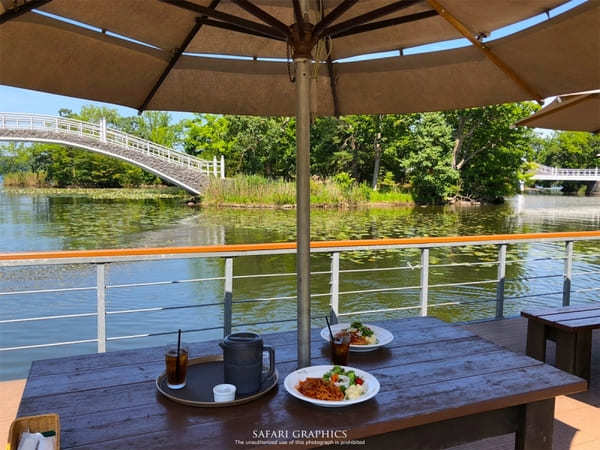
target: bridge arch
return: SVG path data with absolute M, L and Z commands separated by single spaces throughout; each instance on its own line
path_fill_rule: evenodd
M 186 190 L 195 195 L 202 193 L 210 176 L 220 176 L 224 179 L 224 159 L 209 161 L 201 159 L 107 127 L 104 121 L 97 124 L 59 117 L 27 114 L 0 113 L 0 141 L 49 143 L 70 146 L 116 158 L 134 165 Z

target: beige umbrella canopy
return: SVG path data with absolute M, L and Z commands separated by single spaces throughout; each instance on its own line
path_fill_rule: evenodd
M 543 128 L 561 130 L 584 131 L 595 133 L 600 132 L 600 90 L 590 92 L 564 95 L 558 97 L 550 104 L 528 117 L 516 123 L 516 125 L 525 126 L 532 128 Z
M 484 43 L 482 37 L 499 28 L 548 11 L 562 4 L 565 0 L 466 0 L 0 0 L 0 84 L 125 105 L 141 110 L 149 109 L 261 115 L 297 115 L 297 225 L 298 359 L 300 367 L 310 364 L 309 205 L 309 134 L 311 113 L 321 115 L 361 113 L 397 113 L 451 109 L 530 99 L 541 101 L 546 96 L 593 89 L 600 85 L 600 0 L 593 0 L 514 35 Z M 466 37 L 472 45 L 457 49 L 431 53 L 409 54 L 403 50 L 423 44 Z M 396 50 L 398 57 L 347 62 L 338 60 L 366 53 Z

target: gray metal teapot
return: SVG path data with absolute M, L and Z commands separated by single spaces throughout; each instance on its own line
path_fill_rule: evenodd
M 224 365 L 224 375 L 225 383 L 232 384 L 237 387 L 237 394 L 242 395 L 250 395 L 258 392 L 263 381 L 273 376 L 275 369 L 275 354 L 274 349 L 270 346 L 263 345 L 263 340 L 258 334 L 249 332 L 241 332 L 228 335 L 219 345 L 223 349 Z M 269 371 L 264 375 L 262 374 L 263 364 L 263 354 L 266 350 L 269 354 Z

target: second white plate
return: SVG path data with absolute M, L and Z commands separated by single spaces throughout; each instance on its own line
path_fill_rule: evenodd
M 370 345 L 350 345 L 350 351 L 357 352 L 365 352 L 372 351 L 393 341 L 393 334 L 389 331 L 383 328 L 373 325 L 367 324 L 363 324 L 373 330 L 374 333 L 377 338 L 377 343 Z M 340 323 L 331 326 L 334 335 L 344 329 L 350 327 L 350 323 Z M 326 327 L 322 329 L 320 334 L 322 338 L 328 342 L 330 342 L 330 337 L 328 328 Z

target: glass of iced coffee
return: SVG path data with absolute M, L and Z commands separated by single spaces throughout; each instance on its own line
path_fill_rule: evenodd
M 165 355 L 166 368 L 167 382 L 167 386 L 171 389 L 182 389 L 186 384 L 186 377 L 189 351 L 187 345 L 181 344 L 179 348 L 175 345 L 167 347 Z

